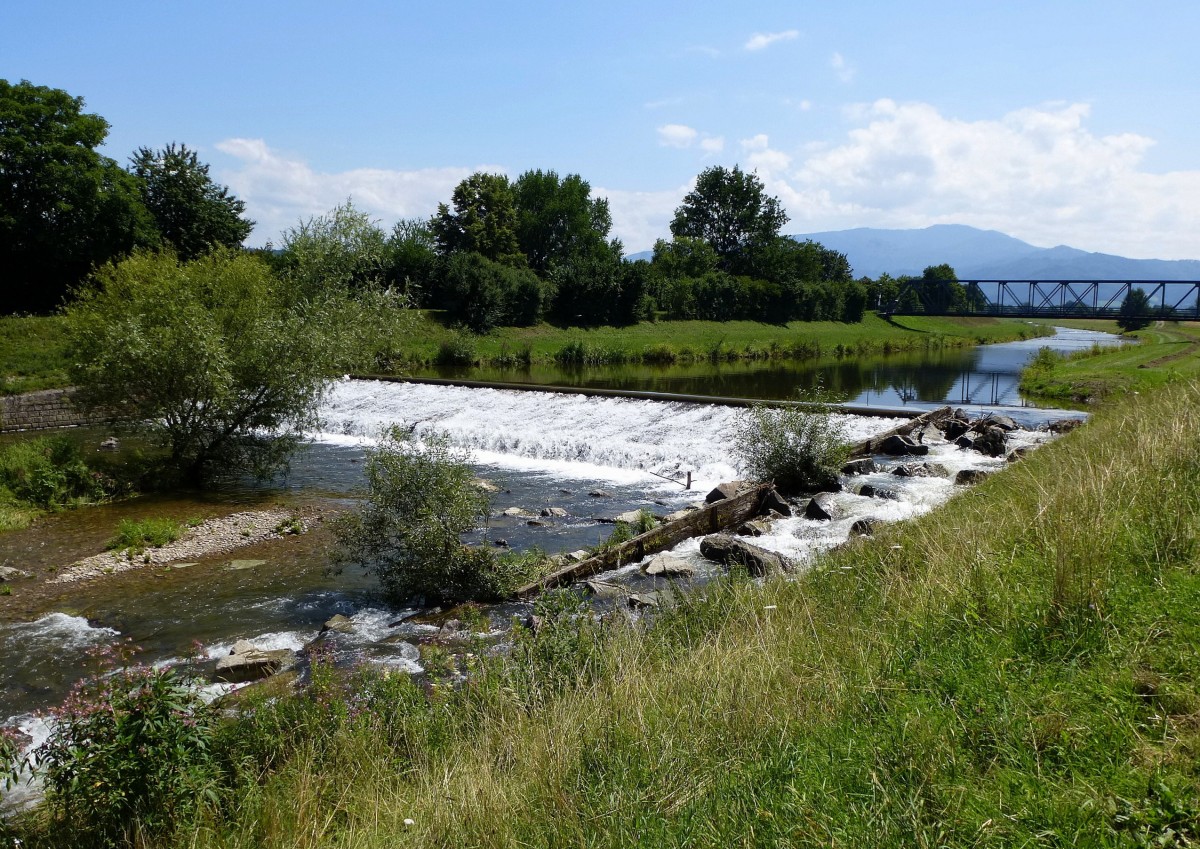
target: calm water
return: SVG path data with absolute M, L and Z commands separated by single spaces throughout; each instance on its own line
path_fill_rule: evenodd
M 833 361 L 701 363 L 674 366 L 632 365 L 588 367 L 535 366 L 527 368 L 432 368 L 419 374 L 426 376 L 570 386 L 785 400 L 822 388 L 839 402 L 875 406 L 928 408 L 943 403 L 984 406 L 1037 408 L 1051 405 L 1022 395 L 1018 388 L 1020 371 L 1042 346 L 1066 352 L 1122 343 L 1119 337 L 1107 333 L 1059 328 L 1056 336 L 963 349 L 939 350 Z

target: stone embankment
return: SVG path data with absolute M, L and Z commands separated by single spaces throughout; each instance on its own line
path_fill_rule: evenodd
M 68 566 L 61 571 L 50 583 L 64 583 L 88 579 L 146 566 L 160 566 L 227 552 L 243 546 L 302 532 L 307 528 L 296 516 L 293 510 L 273 509 L 269 510 L 241 512 L 207 521 L 189 530 L 179 539 L 162 547 L 148 548 L 139 553 L 119 551 L 111 551 L 89 557 Z
M 103 419 L 101 415 L 83 413 L 72 401 L 74 389 L 51 389 L 0 398 L 0 432 L 11 432 L 31 430 L 45 430 L 81 426 L 100 423 Z

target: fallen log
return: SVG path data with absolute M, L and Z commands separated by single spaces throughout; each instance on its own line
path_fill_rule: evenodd
M 577 563 L 566 566 L 517 590 L 516 596 L 526 598 L 551 588 L 575 582 L 601 572 L 617 568 L 670 548 L 688 538 L 715 533 L 738 524 L 760 512 L 763 499 L 772 488 L 772 484 L 759 484 L 732 497 L 717 501 L 700 508 L 679 519 L 666 523 Z
M 870 455 L 876 453 L 879 446 L 888 438 L 892 436 L 905 436 L 924 425 L 938 422 L 950 416 L 952 412 L 951 406 L 944 406 L 920 415 L 901 425 L 852 445 L 849 457 L 858 457 Z

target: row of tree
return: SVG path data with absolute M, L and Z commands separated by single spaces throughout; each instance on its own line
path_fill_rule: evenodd
M 99 115 L 83 112 L 83 100 L 58 89 L 0 80 L 0 264 L 7 282 L 4 300 L 6 311 L 43 311 L 59 305 L 68 291 L 98 267 L 140 248 L 170 247 L 182 258 L 191 259 L 217 246 L 239 246 L 248 235 L 254 223 L 244 217 L 245 204 L 209 178 L 208 167 L 183 145 L 170 145 L 162 149 L 139 148 L 125 168 L 96 150 L 106 139 L 110 124 Z

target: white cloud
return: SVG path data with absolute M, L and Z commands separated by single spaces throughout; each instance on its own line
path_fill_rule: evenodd
M 594 188 L 594 196 L 608 198 L 613 221 L 612 235 L 622 240 L 627 255 L 652 248 L 655 241 L 660 238 L 670 239 L 669 225 L 685 194 L 693 188 L 694 179 L 685 185 L 661 191 L 635 191 Z
M 249 243 L 259 245 L 272 241 L 278 244 L 281 233 L 303 219 L 323 214 L 351 197 L 358 208 L 380 219 L 385 227 L 404 217 L 426 217 L 434 212 L 438 203 L 448 200 L 458 182 L 477 170 L 497 172 L 504 170 L 495 166 L 434 168 L 405 171 L 378 169 L 357 169 L 333 173 L 316 172 L 303 159 L 273 150 L 261 139 L 234 138 L 217 143 L 217 149 L 238 162 L 234 168 L 222 168 L 216 176 L 247 204 L 247 214 L 257 222 Z
M 714 154 L 722 152 L 724 148 L 724 137 L 706 137 L 700 141 L 699 146 L 705 153 Z
M 796 39 L 799 35 L 799 31 L 794 29 L 772 33 L 755 33 L 745 42 L 744 47 L 747 51 L 758 51 L 764 49 L 773 44 L 778 42 Z
M 847 83 L 851 82 L 854 78 L 856 71 L 839 52 L 833 52 L 830 62 L 830 65 L 842 82 Z
M 933 105 L 881 100 L 849 113 L 858 124 L 840 144 L 790 153 L 772 149 L 766 135 L 742 141 L 748 167 L 755 167 L 771 192 L 780 196 L 793 220 L 789 229 L 797 231 L 866 226 L 923 227 L 938 223 L 960 223 L 1009 233 L 1038 245 L 1059 244 L 1138 257 L 1196 258 L 1195 232 L 1200 231 L 1200 171 L 1154 174 L 1140 169 L 1151 139 L 1131 133 L 1098 136 L 1085 127 L 1090 108 L 1085 103 L 1022 109 L 992 120 L 964 121 L 941 115 Z
M 698 131 L 685 125 L 677 124 L 667 124 L 657 128 L 660 145 L 678 148 L 686 148 L 691 146 L 699 135 Z

